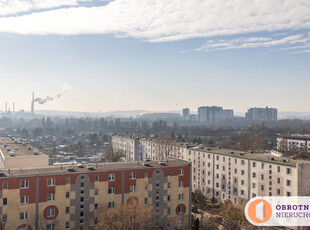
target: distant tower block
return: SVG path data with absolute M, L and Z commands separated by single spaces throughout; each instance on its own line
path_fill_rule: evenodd
M 13 111 L 12 111 L 14 114 L 15 110 L 15 102 L 13 102 Z
M 5 104 L 5 113 L 7 113 L 7 101 Z

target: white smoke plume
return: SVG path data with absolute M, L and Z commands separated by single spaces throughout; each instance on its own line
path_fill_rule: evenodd
M 40 104 L 44 104 L 57 98 L 59 98 L 66 94 L 71 88 L 69 84 L 65 83 L 63 87 L 62 86 L 62 91 L 59 93 L 55 95 L 57 96 L 50 97 L 52 96 L 47 96 L 44 98 L 36 98 L 32 101 L 34 102 L 38 102 Z

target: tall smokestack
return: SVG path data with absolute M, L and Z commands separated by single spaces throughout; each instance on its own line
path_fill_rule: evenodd
M 7 101 L 5 104 L 5 113 L 7 113 Z
M 32 94 L 31 108 L 31 113 L 34 114 L 34 91 Z
M 13 111 L 11 112 L 15 113 L 15 102 L 13 102 Z

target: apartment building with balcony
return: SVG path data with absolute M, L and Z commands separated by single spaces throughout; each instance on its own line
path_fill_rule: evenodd
M 191 205 L 190 182 L 191 163 L 185 161 L 173 159 L 163 162 L 153 161 L 145 163 L 139 162 L 104 163 L 93 165 L 85 165 L 85 167 L 71 166 L 67 168 L 54 166 L 18 169 L 0 169 L 0 212 L 1 222 L 9 229 L 81 229 L 92 229 L 97 222 L 100 212 L 119 206 L 131 199 L 138 200 L 141 205 L 151 204 L 154 208 L 153 215 L 156 221 L 150 224 L 149 228 L 170 229 L 170 226 L 190 225 L 190 209 Z

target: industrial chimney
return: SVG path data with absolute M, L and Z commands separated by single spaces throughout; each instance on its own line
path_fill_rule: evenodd
M 5 104 L 5 113 L 7 113 L 7 101 Z
M 32 94 L 31 108 L 31 113 L 34 114 L 34 91 Z
M 15 102 L 13 102 L 13 111 L 11 112 L 15 113 Z

